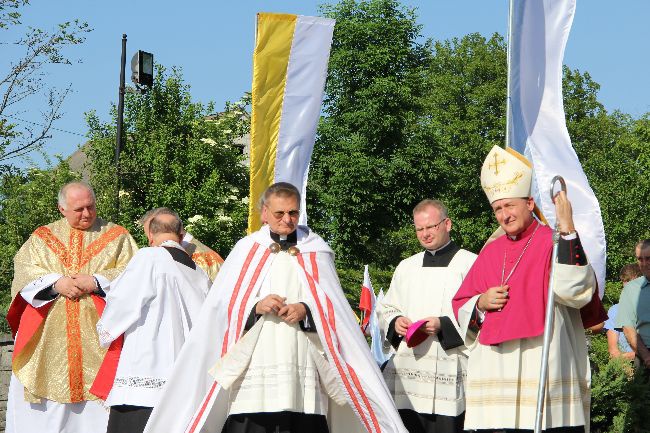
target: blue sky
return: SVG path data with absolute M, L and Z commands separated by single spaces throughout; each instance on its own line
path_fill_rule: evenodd
M 97 1 L 81 0 L 32 0 L 32 4 L 23 10 L 23 22 L 34 27 L 50 29 L 58 23 L 76 18 L 87 21 L 93 29 L 84 44 L 69 51 L 69 55 L 83 61 L 66 67 L 58 66 L 48 70 L 50 83 L 62 88 L 72 84 L 73 92 L 63 105 L 64 116 L 55 126 L 70 133 L 55 130 L 45 149 L 48 154 L 70 155 L 83 141 L 86 130 L 84 112 L 96 110 L 102 119 L 109 120 L 110 103 L 117 101 L 122 32 L 128 34 L 127 57 L 127 85 L 129 81 L 129 60 L 138 49 L 154 53 L 155 61 L 168 67 L 174 65 L 182 67 L 185 81 L 190 85 L 194 100 L 203 102 L 214 101 L 219 109 L 228 100 L 235 101 L 250 88 L 255 14 L 262 11 L 316 15 L 321 1 L 305 0 L 260 0 L 175 2 L 164 0 Z M 617 109 L 637 117 L 650 111 L 647 46 L 650 39 L 650 0 L 578 0 L 575 19 L 565 55 L 565 65 L 591 74 L 592 78 L 601 85 L 599 99 L 609 111 Z M 488 36 L 495 32 L 506 34 L 508 0 L 404 0 L 405 5 L 417 8 L 424 36 L 442 40 L 475 32 Z M 37 120 L 39 111 L 45 108 L 45 99 L 33 99 L 15 115 L 26 120 Z M 10 46 L 1 45 L 0 67 L 5 67 L 13 52 Z M 10 31 L 0 33 L 6 43 L 18 35 Z

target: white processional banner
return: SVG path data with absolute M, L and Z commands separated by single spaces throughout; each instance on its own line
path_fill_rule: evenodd
M 571 143 L 566 125 L 562 91 L 562 70 L 565 47 L 572 24 L 576 5 L 576 0 L 512 0 L 509 51 L 509 92 L 508 145 L 526 156 L 534 165 L 533 195 L 552 228 L 555 223 L 555 211 L 550 196 L 551 182 L 554 176 L 561 175 L 566 180 L 568 195 L 573 207 L 575 224 L 586 253 L 596 273 L 601 298 L 605 287 L 606 242 L 600 207 Z
M 288 182 L 296 186 L 302 194 L 300 224 L 306 225 L 306 189 L 309 165 L 315 140 L 320 114 L 335 21 L 327 18 L 287 14 L 259 13 L 253 65 L 250 171 L 249 233 L 256 231 L 261 225 L 257 204 L 260 196 L 267 187 L 276 182 Z

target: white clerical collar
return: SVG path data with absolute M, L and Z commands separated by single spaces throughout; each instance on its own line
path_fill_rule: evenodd
M 184 251 L 184 249 L 178 242 L 171 240 L 168 240 L 164 241 L 158 246 L 163 247 L 171 247 L 179 249 Z
M 430 253 L 431 255 L 435 255 L 438 252 L 442 250 L 448 246 L 451 242 L 451 238 L 446 244 L 439 248 L 434 250 L 431 250 L 427 249 L 426 251 Z

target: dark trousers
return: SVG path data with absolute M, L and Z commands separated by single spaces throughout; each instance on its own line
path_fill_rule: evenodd
M 542 431 L 548 433 L 584 433 L 584 426 L 574 426 L 572 427 L 561 427 L 548 429 Z M 491 429 L 487 430 L 476 430 L 475 433 L 532 433 L 534 430 L 514 429 Z
M 111 406 L 108 420 L 107 433 L 141 433 L 143 432 L 153 408 L 152 407 L 148 407 L 125 405 L 120 405 L 116 406 Z
M 329 433 L 326 418 L 322 415 L 307 414 L 285 411 L 280 412 L 237 414 L 229 415 L 223 428 L 221 433 Z
M 465 412 L 455 417 L 432 414 L 427 414 L 419 413 L 413 410 L 407 409 L 399 409 L 399 413 L 402 420 L 409 433 L 462 433 L 463 429 Z

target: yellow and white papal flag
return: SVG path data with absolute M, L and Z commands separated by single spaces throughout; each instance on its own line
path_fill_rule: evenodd
M 260 228 L 261 224 L 258 207 L 260 196 L 267 187 L 276 182 L 288 182 L 296 186 L 302 195 L 300 224 L 306 224 L 306 188 L 309 164 L 314 144 L 321 108 L 334 25 L 334 19 L 287 14 L 259 13 L 257 17 L 256 44 L 253 59 L 252 109 L 251 128 L 249 225 L 248 232 L 252 233 Z

